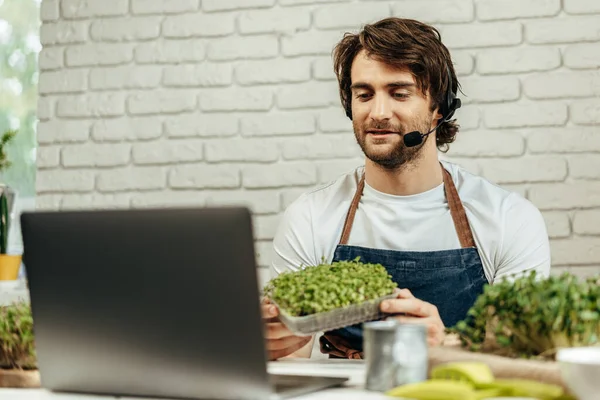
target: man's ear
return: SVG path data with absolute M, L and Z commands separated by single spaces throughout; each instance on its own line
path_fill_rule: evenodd
M 433 110 L 432 115 L 433 119 L 434 120 L 430 121 L 436 125 L 438 124 L 439 120 L 443 118 L 443 116 L 441 113 L 441 108 L 442 108 L 440 104 L 438 104 Z M 430 110 L 431 106 L 434 101 L 430 94 L 427 94 Z
M 433 112 L 434 119 L 433 123 L 437 124 L 439 121 L 439 120 L 443 118 L 443 116 L 440 111 L 440 107 L 436 107 Z

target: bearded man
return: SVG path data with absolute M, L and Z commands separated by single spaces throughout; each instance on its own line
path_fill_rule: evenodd
M 302 195 L 286 210 L 274 239 L 272 269 L 276 274 L 326 262 L 360 258 L 361 262 L 382 264 L 402 290 L 395 299 L 382 302 L 381 310 L 404 323 L 425 324 L 427 328 L 429 346 L 437 346 L 443 341 L 445 328 L 463 319 L 486 284 L 535 269 L 542 276 L 548 276 L 550 269 L 550 249 L 546 226 L 539 210 L 527 200 L 451 163 L 440 160 L 438 150 L 445 151 L 458 134 L 459 126 L 452 116 L 461 103 L 457 96 L 459 85 L 449 51 L 441 41 L 439 32 L 432 26 L 409 19 L 389 18 L 365 26 L 358 34 L 346 34 L 334 49 L 334 69 L 338 79 L 341 102 L 353 126 L 356 139 L 365 156 L 365 164 L 323 186 Z M 269 359 L 310 356 L 314 338 L 295 336 L 277 320 L 278 310 L 273 305 L 263 304 Z M 362 327 L 356 325 L 325 333 L 320 339 L 320 350 L 331 357 L 362 358 Z

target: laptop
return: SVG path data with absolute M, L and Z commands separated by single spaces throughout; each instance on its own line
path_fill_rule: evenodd
M 23 261 L 27 270 L 39 368 L 42 386 L 52 391 L 151 397 L 199 399 L 251 399 L 288 398 L 342 384 L 349 378 L 342 376 L 290 376 L 269 374 L 263 333 L 251 214 L 246 207 L 54 211 L 34 211 L 21 214 L 24 248 Z

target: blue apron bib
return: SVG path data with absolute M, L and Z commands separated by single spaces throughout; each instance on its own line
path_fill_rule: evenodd
M 333 261 L 346 261 L 360 257 L 360 261 L 366 263 L 378 263 L 384 266 L 399 288 L 407 288 L 417 298 L 435 305 L 445 326 L 450 327 L 466 317 L 467 312 L 471 307 L 487 282 L 484 271 L 463 206 L 458 195 L 451 176 L 442 166 L 445 192 L 453 221 L 461 244 L 461 248 L 448 250 L 423 252 L 386 250 L 347 245 L 354 218 L 364 186 L 364 174 L 360 181 L 346 219 L 340 242 L 335 250 Z M 333 356 L 347 358 L 361 358 L 363 337 L 362 323 L 325 333 L 321 340 L 321 352 Z

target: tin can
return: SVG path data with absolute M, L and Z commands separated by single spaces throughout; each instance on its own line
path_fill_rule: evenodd
M 426 326 L 418 324 L 402 324 L 392 320 L 364 323 L 364 354 L 366 366 L 366 379 L 365 386 L 367 390 L 383 392 L 401 385 L 425 381 L 428 373 L 428 351 Z

